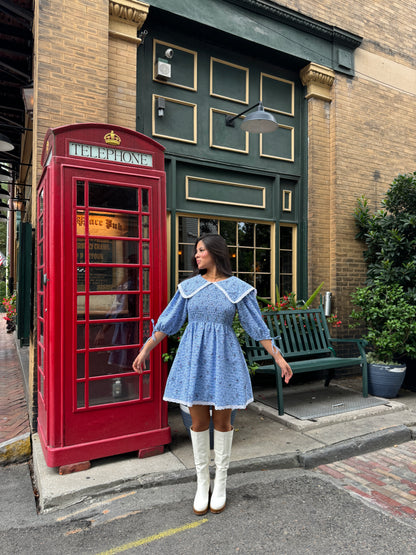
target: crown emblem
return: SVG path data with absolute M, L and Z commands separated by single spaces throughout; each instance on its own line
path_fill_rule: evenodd
M 121 141 L 121 138 L 112 130 L 111 132 L 107 133 L 104 137 L 105 142 L 108 144 L 117 146 L 120 145 Z

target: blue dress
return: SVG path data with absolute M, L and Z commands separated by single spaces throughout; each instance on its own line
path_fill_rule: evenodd
M 256 297 L 256 289 L 234 276 L 213 284 L 198 275 L 179 284 L 177 292 L 159 318 L 154 329 L 169 335 L 177 333 L 188 318 L 188 324 L 182 338 L 169 374 L 164 394 L 164 400 L 189 406 L 196 405 L 210 405 L 218 409 L 242 409 L 254 400 L 249 373 L 241 348 L 232 327 L 234 316 L 237 310 L 241 324 L 247 333 L 256 340 L 272 339 L 268 328 L 263 321 Z

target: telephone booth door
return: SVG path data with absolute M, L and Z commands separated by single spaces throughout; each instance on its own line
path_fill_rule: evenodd
M 156 319 L 166 303 L 165 178 L 161 170 L 111 163 L 52 155 L 38 189 L 38 306 L 38 409 L 39 433 L 47 464 L 51 466 L 59 466 L 131 451 L 138 451 L 140 456 L 162 452 L 163 445 L 170 442 L 170 431 L 167 425 L 167 406 L 162 400 L 166 369 L 161 360 L 161 347 L 155 349 L 145 370 L 140 376 L 132 370 L 132 363 L 139 349 L 152 334 L 152 319 Z M 58 137 L 66 147 L 65 132 L 73 140 L 96 142 L 103 136 L 103 126 L 86 129 L 86 125 L 72 126 Z M 118 137 L 128 133 L 128 145 L 138 151 L 156 147 L 157 143 L 134 132 L 117 128 Z M 78 137 L 76 131 L 84 131 L 83 138 Z M 55 136 L 55 152 L 59 152 Z

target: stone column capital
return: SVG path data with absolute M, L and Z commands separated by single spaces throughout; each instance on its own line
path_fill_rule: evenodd
M 150 5 L 139 0 L 109 0 L 109 35 L 115 37 L 135 43 L 138 45 L 141 43 L 141 39 L 137 37 L 137 31 L 141 29 L 147 17 Z
M 335 77 L 335 72 L 329 68 L 315 63 L 310 63 L 300 71 L 300 77 L 303 85 L 307 87 L 306 99 L 313 98 L 317 98 L 328 102 L 332 102 L 332 95 L 331 91 Z

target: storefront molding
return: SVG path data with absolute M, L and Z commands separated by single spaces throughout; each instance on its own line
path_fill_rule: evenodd
M 136 43 L 138 46 L 141 42 L 141 39 L 137 37 L 137 31 L 140 30 L 146 20 L 149 9 L 149 5 L 138 0 L 109 0 L 109 7 L 110 22 L 109 29 L 109 35 L 126 41 Z
M 307 92 L 305 96 L 306 99 L 315 98 L 330 102 L 332 101 L 332 93 L 331 91 L 335 77 L 334 71 L 326 67 L 314 63 L 310 63 L 300 71 L 300 77 L 303 85 L 307 87 Z

